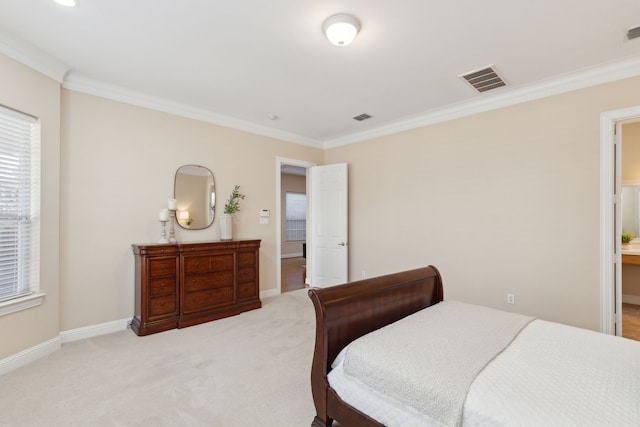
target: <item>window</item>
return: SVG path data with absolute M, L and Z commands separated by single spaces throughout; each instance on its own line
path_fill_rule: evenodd
M 286 212 L 286 241 L 301 241 L 306 240 L 306 194 L 302 193 L 286 192 L 285 208 Z
M 37 119 L 5 107 L 0 106 L 0 302 L 27 296 L 39 290 L 40 215 L 40 127 Z

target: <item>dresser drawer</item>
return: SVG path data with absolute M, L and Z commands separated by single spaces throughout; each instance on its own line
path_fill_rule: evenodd
M 176 275 L 176 257 L 167 258 L 153 259 L 149 261 L 149 273 L 151 277 L 172 276 Z
M 162 315 L 175 314 L 177 307 L 175 294 L 165 296 L 150 298 L 148 307 L 149 313 L 149 318 L 157 317 Z
M 257 295 L 256 282 L 249 282 L 245 283 L 239 284 L 238 289 L 238 298 L 241 299 L 258 296 Z
M 211 257 L 211 270 L 212 272 L 233 270 L 234 266 L 234 258 L 233 254 L 225 254 L 223 255 L 216 255 Z
M 213 289 L 190 293 L 186 295 L 182 304 L 183 310 L 186 313 L 197 311 L 211 307 L 232 303 L 234 299 L 233 294 L 233 285 L 221 288 Z
M 195 273 L 204 273 L 209 272 L 209 268 L 210 258 L 209 256 L 200 256 L 198 257 L 185 257 L 184 262 L 185 274 Z
M 224 272 L 219 272 L 202 275 L 192 275 L 186 276 L 184 286 L 185 292 L 194 292 L 202 290 L 224 287 L 233 285 L 233 271 L 222 271 Z
M 256 277 L 256 274 L 255 267 L 251 267 L 239 268 L 238 271 L 238 283 L 242 283 L 251 281 L 255 281 Z
M 254 252 L 239 252 L 238 255 L 238 265 L 241 266 L 249 266 L 247 265 L 255 266 L 256 264 L 256 253 Z
M 149 296 L 153 297 L 171 294 L 176 295 L 176 282 L 175 275 L 171 277 L 167 277 L 161 278 L 151 279 L 149 285 Z

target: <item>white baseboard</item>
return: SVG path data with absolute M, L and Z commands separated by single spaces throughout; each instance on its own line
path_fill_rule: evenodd
M 132 317 L 129 318 L 93 325 L 60 332 L 60 336 L 63 344 L 71 342 L 94 337 L 125 330 L 129 327 Z
M 0 361 L 0 376 L 33 362 L 50 354 L 60 349 L 62 342 L 59 336 L 49 340 L 10 356 Z
M 631 304 L 640 305 L 640 296 L 634 295 L 628 295 L 623 294 L 622 297 L 622 302 L 625 303 Z
M 99 336 L 125 330 L 130 326 L 131 318 L 118 320 L 60 332 L 59 336 L 10 356 L 0 361 L 0 376 L 44 357 L 60 349 L 63 344 L 75 341 Z
M 281 255 L 281 259 L 293 258 L 302 257 L 303 255 L 303 253 L 292 253 L 288 254 L 283 254 Z

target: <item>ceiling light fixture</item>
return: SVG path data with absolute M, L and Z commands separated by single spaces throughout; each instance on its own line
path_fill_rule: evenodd
M 346 14 L 337 14 L 339 15 L 334 15 L 326 19 L 323 24 L 323 30 L 330 42 L 335 45 L 342 47 L 350 44 L 360 30 L 360 24 L 357 18 Z
M 53 0 L 54 2 L 63 6 L 70 7 L 74 7 L 78 5 L 77 0 Z

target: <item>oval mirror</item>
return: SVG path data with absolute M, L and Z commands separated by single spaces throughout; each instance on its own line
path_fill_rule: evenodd
M 186 165 L 180 167 L 175 174 L 174 197 L 176 200 L 176 218 L 178 225 L 183 228 L 195 230 L 207 228 L 213 223 L 215 211 L 215 185 L 212 172 L 207 168 L 195 165 Z

